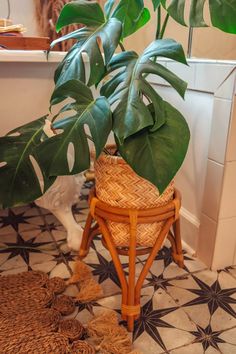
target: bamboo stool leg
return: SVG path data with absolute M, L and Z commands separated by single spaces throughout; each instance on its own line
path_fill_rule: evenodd
M 121 284 L 122 294 L 122 304 L 127 304 L 128 290 L 128 286 L 126 277 L 116 248 L 112 239 L 112 237 L 107 227 L 106 223 L 103 218 L 97 217 L 96 217 L 98 224 L 99 224 L 102 235 L 104 238 L 108 249 L 110 253 Z M 126 314 L 122 313 L 122 317 L 125 321 L 127 319 Z
M 140 274 L 136 284 L 135 290 L 135 294 L 136 304 L 140 302 L 141 290 L 143 284 L 149 270 L 152 265 L 157 253 L 158 253 L 161 248 L 167 234 L 170 228 L 174 221 L 173 217 L 166 221 L 153 247 L 145 264 Z
M 184 259 L 183 255 L 181 238 L 180 229 L 180 219 L 178 218 L 174 223 L 173 225 L 174 237 L 176 249 L 176 253 L 173 253 L 173 257 L 176 262 L 180 268 L 183 268 L 184 266 Z
M 91 227 L 93 220 L 93 218 L 90 212 L 87 217 L 87 218 L 84 230 L 81 244 L 79 252 L 79 257 L 83 258 L 84 256 L 85 258 L 89 251 L 89 238 L 91 231 Z
M 135 301 L 135 286 L 136 264 L 136 245 L 137 223 L 137 211 L 131 211 L 130 214 L 130 234 L 129 257 L 129 267 L 128 288 L 128 292 L 127 307 L 126 305 L 122 303 L 122 311 L 126 316 L 127 314 L 127 323 L 128 329 L 131 333 L 132 332 L 134 328 L 134 322 L 135 316 L 139 315 L 140 313 L 140 305 L 136 306 Z

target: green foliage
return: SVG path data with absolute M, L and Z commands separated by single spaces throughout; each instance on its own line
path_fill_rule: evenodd
M 51 46 L 55 46 L 58 42 L 73 38 L 77 40 L 77 43 L 72 47 L 55 72 L 55 82 L 57 87 L 73 79 L 79 80 L 86 83 L 85 66 L 83 57 L 83 53 L 88 54 L 91 69 L 88 81 L 88 87 L 98 83 L 102 78 L 106 72 L 106 66 L 112 57 L 118 44 L 119 43 L 122 31 L 122 23 L 115 18 L 107 19 L 106 21 L 101 8 L 98 4 L 93 2 L 89 3 L 84 0 L 77 0 L 77 1 L 69 3 L 63 8 L 57 23 L 57 29 L 59 30 L 65 26 L 74 23 L 80 23 L 86 26 L 54 41 Z M 102 50 L 104 53 L 105 61 L 104 63 Z
M 111 17 L 116 18 L 122 22 L 123 26 L 122 38 L 124 38 L 130 35 L 135 32 L 140 28 L 144 26 L 150 19 L 150 14 L 148 9 L 144 7 L 144 5 L 143 0 L 121 0 L 116 7 L 113 12 L 111 16 Z
M 209 0 L 210 11 L 212 24 L 216 27 L 223 31 L 230 33 L 236 34 L 236 4 L 235 0 Z
M 150 126 L 154 130 L 160 126 L 165 122 L 165 112 L 163 108 L 163 102 L 161 98 L 144 77 L 145 74 L 152 74 L 160 76 L 170 83 L 183 98 L 187 84 L 166 68 L 163 66 L 151 60 L 152 58 L 163 57 L 173 59 L 182 63 L 186 63 L 185 56 L 182 48 L 179 44 L 172 40 L 157 40 L 148 47 L 140 57 L 134 52 L 124 52 L 113 58 L 108 67 L 109 72 L 122 68 L 121 70 L 104 85 L 101 90 L 101 94 L 107 97 L 111 105 L 118 101 L 119 102 L 113 113 L 113 118 L 114 122 L 113 129 L 116 136 L 121 143 L 128 137 L 145 128 Z M 154 117 L 150 112 L 145 102 L 145 98 L 154 105 Z
M 113 6 L 114 6 L 116 0 L 107 0 L 104 6 L 104 11 L 107 18 L 109 18 L 111 14 Z
M 65 5 L 62 10 L 59 17 L 56 26 L 57 33 L 64 27 L 73 23 L 82 24 L 88 27 L 92 27 L 96 28 L 104 24 L 105 20 L 103 12 L 99 4 L 95 2 L 89 2 L 85 0 L 81 0 L 77 1 L 73 1 Z
M 230 33 L 236 33 L 236 4 L 235 0 L 209 0 L 209 10 L 212 23 L 213 26 L 218 28 L 223 31 Z M 161 0 L 162 7 L 165 7 L 169 14 L 174 19 L 179 23 L 186 26 L 184 15 L 186 6 L 189 2 L 189 0 L 172 0 L 169 2 L 167 7 L 167 0 Z M 191 4 L 189 18 L 189 25 L 192 27 L 203 27 L 207 26 L 207 25 L 204 19 L 204 7 L 206 3 L 206 0 L 191 0 Z
M 41 144 L 41 139 L 44 135 L 43 129 L 45 125 L 46 116 L 16 129 L 11 132 L 5 137 L 0 137 L 0 162 L 2 163 L 0 166 L 0 203 L 3 207 L 7 207 L 25 204 L 34 200 L 41 196 L 42 192 L 38 178 L 30 157 L 33 156 L 37 162 L 42 174 L 44 186 L 43 190 L 47 190 L 55 180 L 54 178 L 49 178 L 46 173 L 49 161 L 46 159 L 41 160 L 35 151 L 35 148 Z
M 37 152 L 41 157 L 46 156 L 50 161 L 50 166 L 48 171 L 48 175 L 52 176 L 76 174 L 89 168 L 90 164 L 90 155 L 87 137 L 85 130 L 85 125 L 89 126 L 89 131 L 96 150 L 96 156 L 98 157 L 104 147 L 112 127 L 112 116 L 109 104 L 104 97 L 100 97 L 95 100 L 90 89 L 86 85 L 79 81 L 75 80 L 70 80 L 55 90 L 51 100 L 51 104 L 57 103 L 68 97 L 74 98 L 76 100 L 65 107 L 61 110 L 72 110 L 76 112 L 73 115 L 60 120 L 53 124 L 54 129 L 60 129 L 60 133 L 42 143 Z M 74 162 L 72 167 L 68 162 L 67 154 L 71 143 L 74 151 Z M 77 92 L 81 92 L 80 96 Z
M 65 5 L 58 19 L 57 31 L 73 23 L 83 24 L 83 27 L 58 39 L 52 43 L 52 47 L 59 42 L 72 38 L 76 41 L 55 72 L 55 88 L 51 98 L 51 107 L 68 100 L 54 117 L 52 124 L 56 135 L 48 138 L 44 132 L 46 116 L 12 131 L 18 133 L 0 138 L 0 204 L 5 207 L 27 203 L 37 198 L 51 186 L 57 176 L 75 174 L 90 167 L 90 156 L 88 139 L 92 140 L 98 157 L 105 146 L 109 133 L 113 130 L 118 149 L 122 156 L 139 175 L 150 181 L 162 192 L 175 175 L 184 160 L 190 137 L 188 126 L 182 115 L 173 107 L 161 98 L 148 81 L 148 74 L 157 75 L 164 79 L 183 97 L 187 84 L 158 62 L 158 57 L 163 57 L 186 64 L 183 48 L 173 40 L 156 40 L 147 47 L 141 56 L 132 51 L 124 51 L 114 56 L 116 49 L 123 39 L 138 30 L 149 21 L 150 15 L 143 0 L 108 0 L 105 5 L 105 16 L 101 7 L 95 1 L 75 0 Z M 235 0 L 209 0 L 210 13 L 213 26 L 230 33 L 236 33 L 236 11 Z M 158 39 L 162 37 L 169 15 L 178 22 L 185 26 L 184 14 L 187 0 L 152 0 L 153 8 L 157 10 L 158 28 Z M 206 26 L 203 14 L 205 0 L 191 0 L 189 25 L 194 27 Z M 90 88 L 94 84 L 97 89 L 106 77 L 106 82 L 101 85 L 100 96 L 95 99 Z M 166 9 L 168 14 L 161 29 L 161 7 Z M 89 78 L 85 69 L 84 55 L 87 54 L 90 69 Z M 43 189 L 38 179 L 35 166 L 41 171 L 43 182 Z M 68 160 L 68 153 L 72 148 L 72 160 Z M 67 117 L 61 118 L 62 113 Z
M 173 178 L 181 166 L 187 151 L 190 135 L 188 126 L 182 115 L 173 107 L 167 102 L 163 101 L 163 108 L 165 112 L 165 123 L 154 131 L 153 132 L 146 128 L 140 131 L 136 134 L 130 137 L 121 145 L 117 142 L 121 155 L 134 170 L 138 174 L 151 182 L 158 187 L 159 191 L 162 193 Z M 153 115 L 154 113 L 153 106 L 149 106 L 148 108 Z
M 154 9 L 155 11 L 160 4 L 161 4 L 161 0 L 152 0 L 153 5 Z

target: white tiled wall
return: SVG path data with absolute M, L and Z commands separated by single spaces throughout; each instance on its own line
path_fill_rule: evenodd
M 211 267 L 213 258 L 213 252 L 209 251 L 214 249 L 217 229 L 217 222 L 212 219 L 203 213 L 202 212 L 201 218 L 200 231 L 199 229 L 197 252 L 201 259 L 208 267 Z
M 236 161 L 236 98 L 234 98 L 233 102 L 232 117 L 230 127 L 230 133 L 228 137 L 228 142 L 226 154 L 226 161 Z M 235 75 L 236 77 L 236 72 Z
M 236 217 L 236 161 L 232 161 L 230 162 L 226 162 L 225 166 L 225 170 L 224 177 L 222 194 L 221 199 L 220 211 L 219 215 L 220 219 L 224 219 L 229 218 Z M 235 236 L 235 240 L 236 238 L 236 228 L 234 232 Z
M 231 265 L 236 264 L 234 259 L 236 242 L 236 216 L 231 218 L 220 218 L 218 221 L 215 245 L 214 255 L 211 267 L 214 269 L 221 269 L 227 266 Z
M 206 179 L 204 197 L 202 210 L 204 214 L 201 219 L 201 226 L 199 238 L 198 254 L 208 265 L 214 269 L 219 269 L 236 263 L 236 182 L 236 150 L 235 146 L 236 128 L 236 112 L 234 92 L 235 78 L 235 69 L 231 70 L 216 91 L 215 95 L 212 124 L 212 129 L 210 139 L 208 162 L 208 171 Z M 213 246 L 208 245 L 208 258 L 204 248 L 203 241 L 207 233 L 213 222 L 216 223 Z M 224 67 L 223 72 L 228 73 Z
M 156 87 L 161 95 L 175 105 L 185 116 L 191 131 L 191 139 L 189 149 L 184 163 L 176 178 L 176 184 L 183 194 L 182 236 L 185 242 L 198 252 L 198 256 L 210 267 L 219 268 L 236 263 L 236 156 L 236 106 L 233 111 L 233 102 L 235 87 L 236 64 L 232 62 L 189 61 L 189 67 L 167 60 L 165 63 L 166 67 L 174 72 L 189 83 L 187 94 L 184 103 L 166 82 L 157 80 L 153 76 L 151 82 L 160 84 Z M 199 220 L 200 228 L 198 226 Z
M 202 212 L 209 217 L 217 222 L 220 207 L 221 197 L 222 184 L 224 171 L 224 166 L 214 161 L 210 160 L 208 160 L 207 167 L 207 172 L 205 182 L 205 187 L 203 200 L 202 207 Z
M 204 63 L 198 64 L 196 65 L 195 82 L 195 89 L 202 90 L 204 87 L 204 90 L 208 92 L 215 93 L 220 86 L 221 86 L 223 82 L 231 72 L 236 64 L 232 65 L 217 64 L 217 61 L 215 65 L 207 65 Z
M 215 98 L 214 103 L 213 116 L 211 134 L 209 150 L 209 158 L 219 163 L 224 164 L 228 135 L 232 105 L 231 100 L 227 99 L 219 98 Z

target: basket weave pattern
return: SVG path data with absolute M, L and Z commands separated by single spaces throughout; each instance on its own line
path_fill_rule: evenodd
M 96 192 L 98 199 L 109 205 L 116 207 L 130 209 L 145 209 L 162 206 L 166 204 L 173 199 L 174 189 L 174 185 L 172 181 L 160 197 L 158 189 L 153 184 L 137 175 L 125 161 L 121 157 L 102 154 L 95 163 L 95 170 Z M 152 247 L 163 225 L 163 222 L 154 222 L 156 223 L 144 224 L 139 224 L 137 227 L 137 245 L 144 247 Z M 129 224 L 119 223 L 111 221 L 107 221 L 107 225 L 116 246 L 121 247 L 127 247 L 129 244 Z

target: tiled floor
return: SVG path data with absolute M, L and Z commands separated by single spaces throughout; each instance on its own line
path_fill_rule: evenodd
M 142 293 L 142 311 L 140 320 L 136 322 L 133 335 L 134 347 L 138 349 L 143 353 L 196 354 L 206 353 L 211 354 L 217 353 L 230 354 L 236 354 L 236 267 L 214 272 L 208 271 L 203 264 L 189 254 L 185 253 L 185 269 L 179 269 L 172 261 L 170 248 L 167 244 L 158 255 L 145 282 Z M 3 275 L 32 269 L 46 271 L 52 276 L 69 277 L 77 254 L 69 251 L 66 244 L 66 233 L 54 216 L 32 204 L 28 206 L 2 211 L 0 215 L 0 274 Z M 111 308 L 117 310 L 120 314 L 120 304 L 121 300 L 119 282 L 109 254 L 103 247 L 100 241 L 96 238 L 90 252 L 85 261 L 91 268 L 95 277 L 102 285 L 105 295 L 101 300 L 85 304 L 79 304 L 73 316 L 85 323 L 94 314 L 102 308 Z M 83 225 L 85 221 L 87 212 L 87 198 L 89 183 L 83 189 L 80 203 L 74 209 L 75 218 Z M 145 256 L 137 258 L 137 269 L 141 269 Z M 72 286 L 66 291 L 72 296 L 77 289 Z M 127 267 L 127 259 L 122 256 L 122 262 L 125 270 Z

